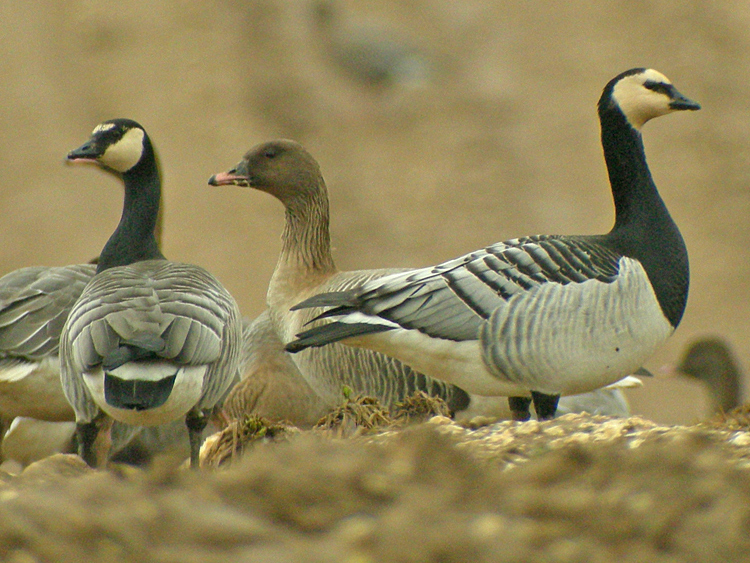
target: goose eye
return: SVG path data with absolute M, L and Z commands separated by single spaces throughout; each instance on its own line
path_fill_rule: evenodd
M 664 94 L 664 95 L 671 96 L 672 85 L 667 84 L 660 82 L 648 81 L 644 83 L 644 87 L 653 91 Z

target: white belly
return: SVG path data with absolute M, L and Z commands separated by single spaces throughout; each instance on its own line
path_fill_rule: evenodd
M 71 421 L 75 419 L 74 412 L 63 392 L 61 383 L 59 358 L 55 354 L 38 361 L 8 360 L 0 362 L 0 411 L 7 417 L 25 416 L 48 421 Z

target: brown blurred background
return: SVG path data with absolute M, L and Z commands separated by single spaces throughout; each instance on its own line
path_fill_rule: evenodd
M 583 2 L 461 0 L 341 0 L 323 5 L 313 0 L 227 0 L 75 1 L 31 0 L 1 5 L 0 211 L 0 273 L 24 266 L 78 263 L 96 255 L 118 222 L 122 202 L 117 182 L 96 170 L 63 166 L 65 153 L 85 141 L 98 121 L 127 116 L 143 124 L 157 145 L 164 174 L 165 225 L 163 250 L 169 258 L 204 265 L 223 280 L 249 317 L 262 311 L 267 283 L 276 261 L 283 219 L 282 206 L 268 195 L 237 188 L 209 188 L 208 177 L 235 164 L 250 146 L 279 136 L 299 140 L 319 159 L 331 193 L 334 252 L 341 269 L 430 265 L 506 238 L 535 233 L 594 233 L 608 231 L 614 218 L 594 106 L 606 81 L 633 66 L 649 66 L 664 72 L 684 94 L 701 102 L 703 111 L 661 119 L 645 127 L 646 150 L 655 180 L 689 246 L 692 275 L 691 295 L 682 326 L 646 367 L 654 370 L 676 359 L 690 338 L 706 334 L 724 335 L 734 346 L 744 366 L 750 364 L 748 326 L 749 164 L 750 4 L 744 1 L 638 0 L 627 2 Z M 662 422 L 693 422 L 705 412 L 706 402 L 697 384 L 657 379 L 629 395 L 634 412 Z M 384 67 L 381 72 L 352 55 L 366 39 Z

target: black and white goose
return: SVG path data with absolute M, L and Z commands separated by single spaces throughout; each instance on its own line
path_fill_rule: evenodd
M 49 422 L 74 421 L 75 415 L 62 390 L 60 379 L 59 345 L 60 333 L 71 309 L 96 271 L 97 259 L 87 263 L 62 266 L 33 266 L 18 269 L 0 277 L 0 417 L 6 420 L 18 417 L 25 417 Z M 161 213 L 157 220 L 157 244 L 161 233 Z
M 63 329 L 60 342 L 61 377 L 64 391 L 75 412 L 80 455 L 90 464 L 95 464 L 94 440 L 107 417 L 132 425 L 154 426 L 184 416 L 190 437 L 192 467 L 197 467 L 201 431 L 205 426 L 207 412 L 221 399 L 237 376 L 242 328 L 239 311 L 233 298 L 211 274 L 198 266 L 168 261 L 162 255 L 154 236 L 160 200 L 161 182 L 155 153 L 146 131 L 133 120 L 117 119 L 98 124 L 88 142 L 68 154 L 68 160 L 94 162 L 123 180 L 125 188 L 124 207 L 119 225 L 102 250 L 96 272 L 70 313 Z
M 458 385 L 474 394 L 507 396 L 516 418 L 526 418 L 531 394 L 539 418 L 553 417 L 559 396 L 586 392 L 609 384 L 638 369 L 679 324 L 686 305 L 689 279 L 688 255 L 681 235 L 656 188 L 646 161 L 640 129 L 648 120 L 674 111 L 699 109 L 700 105 L 680 94 L 666 77 L 655 70 L 638 68 L 621 73 L 607 84 L 598 103 L 603 148 L 615 204 L 615 225 L 608 234 L 588 236 L 532 236 L 501 242 L 437 266 L 400 273 L 359 285 L 351 290 L 318 295 L 298 304 L 296 308 L 333 307 L 319 317 L 336 319 L 301 332 L 286 348 L 293 352 L 338 341 L 388 354 L 421 372 Z
M 333 408 L 340 403 L 342 385 L 374 397 L 389 408 L 418 390 L 442 397 L 459 418 L 470 418 L 477 415 L 505 417 L 509 416 L 506 402 L 498 397 L 482 397 L 466 393 L 462 389 L 422 375 L 390 357 L 365 349 L 359 349 L 337 344 L 307 351 L 293 357 L 284 350 L 284 345 L 320 312 L 313 309 L 291 311 L 292 306 L 318 293 L 347 290 L 374 279 L 406 270 L 382 269 L 339 271 L 335 266 L 331 250 L 329 226 L 329 203 L 326 184 L 318 164 L 312 155 L 295 141 L 277 140 L 260 144 L 248 151 L 239 164 L 228 171 L 216 174 L 208 182 L 212 185 L 235 185 L 253 188 L 273 195 L 285 205 L 286 222 L 282 238 L 282 250 L 268 288 L 267 301 L 269 308 L 247 327 L 243 344 L 243 382 L 235 387 L 227 398 L 227 410 L 237 416 L 243 412 L 290 420 L 298 424 L 308 425 L 317 421 L 322 410 Z M 608 394 L 621 394 L 620 390 L 601 390 L 568 406 L 585 405 L 588 410 L 620 415 L 623 409 L 610 410 Z M 618 383 L 624 386 L 640 383 L 634 377 Z

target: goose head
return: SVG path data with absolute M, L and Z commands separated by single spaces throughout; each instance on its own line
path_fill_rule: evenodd
M 727 412 L 741 403 L 741 371 L 731 349 L 726 341 L 715 337 L 706 337 L 693 342 L 684 354 L 677 368 L 676 372 L 701 381 L 707 386 L 714 402 L 714 409 Z
M 213 175 L 208 182 L 211 186 L 232 185 L 252 188 L 269 193 L 283 202 L 287 207 L 295 201 L 305 201 L 327 195 L 319 166 L 313 157 L 298 143 L 288 140 L 275 140 L 258 145 L 246 153 L 241 161 L 230 170 Z
M 609 110 L 618 109 L 634 129 L 639 130 L 650 119 L 676 111 L 700 109 L 700 104 L 682 95 L 662 73 L 652 69 L 636 68 L 622 73 L 611 80 L 605 88 L 599 103 L 600 112 Z
M 135 170 L 138 164 L 144 160 L 147 154 L 153 154 L 149 139 L 145 131 L 137 122 L 127 119 L 114 119 L 103 122 L 95 127 L 89 140 L 78 148 L 68 153 L 67 158 L 68 162 L 92 162 L 113 173 L 123 175 Z

